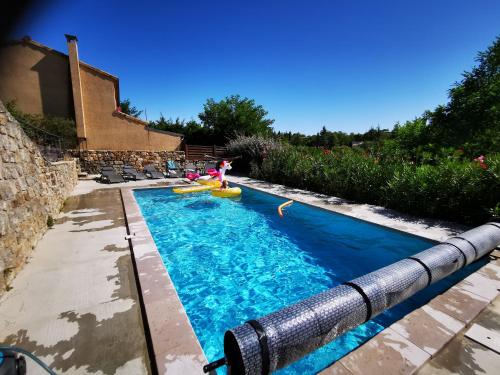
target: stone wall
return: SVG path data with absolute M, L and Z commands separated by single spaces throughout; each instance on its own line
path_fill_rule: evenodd
M 170 159 L 178 162 L 183 166 L 185 162 L 185 155 L 183 151 L 124 151 L 102 150 L 89 150 L 85 151 L 71 150 L 68 154 L 79 159 L 80 166 L 83 171 L 90 173 L 99 173 L 102 163 L 114 166 L 117 172 L 121 173 L 123 165 L 131 165 L 141 172 L 145 165 L 152 164 L 160 171 L 165 172 L 165 168 L 166 160 Z
M 35 245 L 47 229 L 48 218 L 57 216 L 66 198 L 77 183 L 76 161 L 72 160 L 53 163 L 47 162 L 40 153 L 36 145 L 25 134 L 17 122 L 6 110 L 0 100 L 0 294 L 5 290 L 9 282 L 26 261 Z

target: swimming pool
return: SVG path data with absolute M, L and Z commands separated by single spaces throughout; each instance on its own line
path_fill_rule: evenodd
M 223 357 L 223 336 L 225 331 L 250 319 L 257 318 L 329 288 L 402 259 L 432 246 L 433 242 L 307 205 L 295 203 L 288 209 L 283 220 L 277 215 L 276 208 L 284 199 L 243 187 L 242 197 L 236 200 L 215 198 L 208 193 L 185 195 L 174 195 L 170 189 L 150 189 L 136 190 L 134 194 L 194 330 L 209 361 Z M 330 344 L 280 372 L 284 374 L 305 374 L 319 371 L 358 346 L 392 323 L 446 289 L 479 266 L 478 262 L 421 292 L 406 301 L 340 337 Z

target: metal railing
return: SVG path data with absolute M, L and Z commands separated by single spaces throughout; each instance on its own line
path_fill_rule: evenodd
M 21 119 L 16 119 L 22 128 L 25 133 L 38 147 L 41 153 L 45 160 L 51 162 L 58 161 L 63 159 L 64 155 L 63 147 L 65 142 L 63 138 L 59 136 L 46 131 L 31 124 L 25 120 Z

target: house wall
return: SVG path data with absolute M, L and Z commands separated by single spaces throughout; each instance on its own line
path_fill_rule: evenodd
M 0 53 L 0 99 L 5 103 L 15 100 L 18 108 L 22 111 L 28 113 L 73 118 L 73 102 L 70 81 L 69 65 L 67 57 L 57 52 L 50 52 L 30 43 L 15 43 L 1 47 Z
M 112 78 L 103 75 L 81 64 L 80 69 L 82 86 L 83 104 L 85 115 L 85 124 L 87 139 L 82 148 L 86 150 L 135 150 L 158 151 L 173 151 L 179 149 L 182 141 L 181 137 L 153 131 L 147 128 L 147 123 L 133 117 L 116 112 L 116 86 Z
M 4 46 L 0 50 L 0 99 L 5 103 L 14 99 L 18 108 L 25 113 L 57 116 L 75 119 L 75 110 L 71 83 L 70 66 L 68 56 L 30 40 L 20 42 L 14 42 Z M 147 123 L 133 117 L 116 112 L 118 97 L 118 78 L 80 62 L 81 87 L 83 98 L 83 109 L 85 121 L 86 140 L 80 141 L 80 149 L 85 150 L 134 150 L 157 151 L 174 151 L 179 149 L 182 141 L 180 136 L 148 129 Z

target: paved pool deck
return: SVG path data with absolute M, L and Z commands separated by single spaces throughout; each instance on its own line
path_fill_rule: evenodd
M 35 248 L 28 263 L 11 284 L 12 289 L 0 297 L 0 342 L 23 347 L 39 356 L 59 374 L 147 374 L 152 372 L 179 374 L 201 374 L 201 367 L 205 359 L 173 286 L 164 284 L 169 277 L 154 251 L 156 247 L 132 197 L 131 188 L 158 187 L 182 183 L 177 179 L 103 185 L 91 180 L 80 181 L 57 219 L 54 227 L 48 231 Z M 476 323 L 500 334 L 500 261 L 496 250 L 488 264 L 421 308 L 416 310 L 322 372 L 326 374 L 410 374 L 419 371 L 420 375 L 437 374 L 497 374 L 500 367 L 500 355 L 464 336 L 470 326 Z M 353 204 L 340 199 L 245 178 L 230 176 L 231 181 L 292 199 L 435 240 L 441 240 L 468 228 L 440 221 L 418 219 L 376 206 Z M 128 225 L 124 214 L 121 195 L 125 191 L 123 204 L 128 200 Z M 29 361 L 29 375 L 43 373 Z M 127 237 L 127 227 L 131 235 L 132 252 Z M 134 274 L 134 261 L 139 274 Z
M 53 227 L 49 229 L 34 249 L 29 260 L 10 285 L 11 289 L 0 297 L 0 343 L 18 346 L 35 354 L 59 374 L 151 374 L 148 351 L 129 245 L 125 237 L 127 233 L 120 192 L 120 186 L 155 186 L 173 182 L 171 180 L 130 182 L 125 184 L 102 185 L 92 180 L 80 181 L 66 202 Z M 47 374 L 28 359 L 28 374 Z

